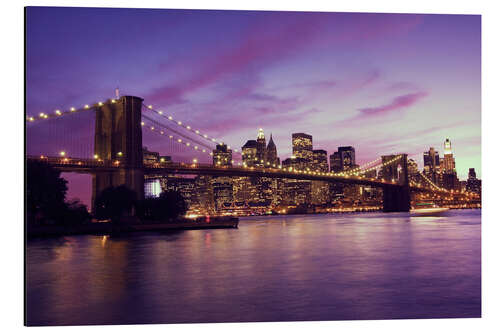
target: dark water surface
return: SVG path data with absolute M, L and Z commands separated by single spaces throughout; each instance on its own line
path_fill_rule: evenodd
M 168 234 L 142 233 L 118 236 L 74 236 L 27 241 L 27 321 L 28 325 L 54 325 L 206 322 L 381 319 L 400 318 L 475 317 L 481 316 L 481 283 L 480 210 L 449 211 L 444 217 L 413 217 L 400 213 L 388 214 L 378 213 L 241 218 L 239 229 L 195 230 Z

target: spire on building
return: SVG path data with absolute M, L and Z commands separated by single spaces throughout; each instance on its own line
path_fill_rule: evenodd
M 264 132 L 262 128 L 259 128 L 258 133 L 257 139 L 265 139 L 265 137 Z
M 449 138 L 446 138 L 446 139 L 444 143 L 444 152 L 445 156 L 447 154 L 452 154 L 451 144 L 451 140 L 450 142 Z
M 272 133 L 270 134 L 270 138 L 267 148 L 268 150 L 272 149 L 276 149 L 276 146 L 274 142 L 272 137 Z

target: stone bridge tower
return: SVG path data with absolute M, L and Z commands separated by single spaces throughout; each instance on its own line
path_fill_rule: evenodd
M 410 195 L 409 186 L 408 167 L 407 154 L 401 154 L 401 158 L 383 167 L 381 171 L 382 178 L 388 181 L 395 181 L 398 186 L 383 186 L 383 212 L 409 212 L 410 208 Z M 382 164 L 392 160 L 398 156 L 396 155 L 386 155 L 382 157 Z
M 115 171 L 107 172 L 97 172 L 93 174 L 92 195 L 92 202 L 93 210 L 96 197 L 107 187 L 114 186 L 125 185 L 137 193 L 137 199 L 144 199 L 144 182 L 142 140 L 141 115 L 142 105 L 143 99 L 132 96 L 124 96 L 115 100 L 110 100 L 105 103 L 96 106 L 95 121 L 95 129 L 94 152 L 94 156 L 107 162 L 112 162 L 119 161 L 121 167 Z

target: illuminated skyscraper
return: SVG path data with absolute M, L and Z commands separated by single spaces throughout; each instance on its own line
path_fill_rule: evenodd
M 316 171 L 324 172 L 328 172 L 328 168 L 327 151 L 323 150 L 319 149 L 321 150 L 313 150 L 313 160 L 312 169 Z
M 215 150 L 213 150 L 213 165 L 216 166 L 232 166 L 232 150 L 228 148 L 226 144 L 218 144 Z
M 342 171 L 342 161 L 340 155 L 341 154 L 337 151 L 330 155 L 330 171 L 336 173 Z
M 342 162 L 342 170 L 345 171 L 355 168 L 356 164 L 355 151 L 354 147 L 350 146 L 344 146 L 342 147 L 338 147 L 338 151 Z
M 312 204 L 318 205 L 325 204 L 329 201 L 329 183 L 322 181 L 312 181 L 311 188 L 311 199 Z M 319 172 L 328 172 L 328 168 L 327 151 L 323 150 L 313 150 L 313 161 L 312 170 Z
M 451 141 L 447 138 L 444 143 L 444 158 L 443 162 L 444 166 L 444 172 L 449 173 L 451 173 L 455 171 L 455 162 L 452 151 L 451 146 Z
M 441 163 L 438 151 L 437 151 L 432 147 L 430 147 L 429 151 L 423 153 L 424 167 L 424 174 L 433 182 L 440 187 L 441 181 L 441 170 L 440 165 Z
M 292 133 L 292 145 L 293 155 L 297 158 L 301 158 L 312 164 L 313 159 L 313 155 L 312 148 L 313 147 L 312 140 L 312 136 L 304 133 Z
M 257 159 L 257 141 L 255 140 L 248 140 L 242 148 L 242 161 L 244 166 L 250 167 L 255 166 Z
M 255 161 L 256 166 L 264 166 L 266 161 L 266 142 L 264 133 L 262 128 L 260 128 L 258 132 L 257 141 L 256 139 L 257 144 L 256 151 L 256 159 L 257 157 L 256 163 Z

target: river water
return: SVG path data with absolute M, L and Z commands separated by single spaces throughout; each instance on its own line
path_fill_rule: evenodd
M 481 317 L 481 210 L 454 210 L 441 217 L 411 217 L 403 213 L 371 213 L 324 215 L 303 215 L 241 218 L 239 229 L 195 230 L 172 233 L 139 233 L 119 236 L 98 236 L 90 235 L 28 240 L 26 255 L 27 271 L 27 325 L 51 325 L 274 321 L 476 317 Z

